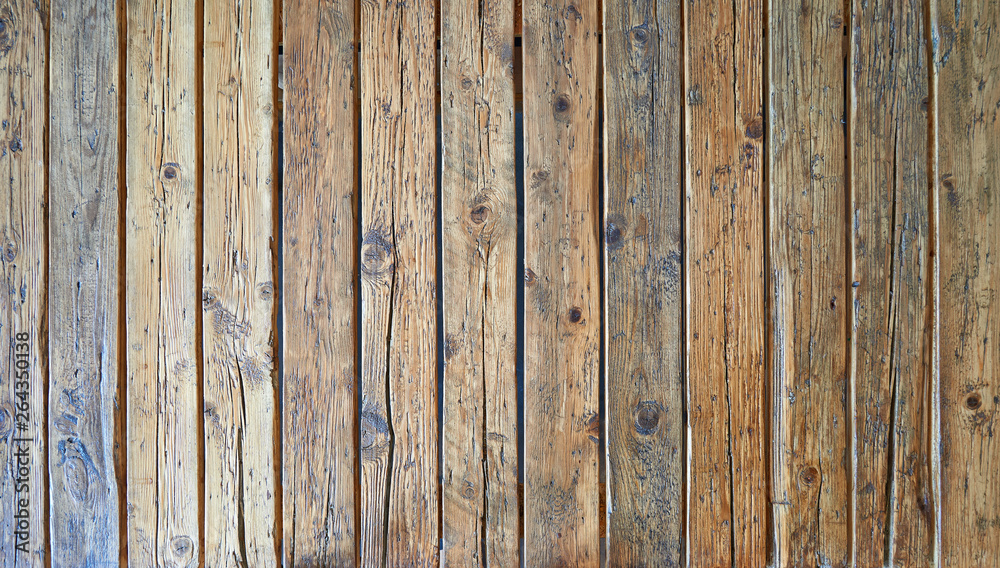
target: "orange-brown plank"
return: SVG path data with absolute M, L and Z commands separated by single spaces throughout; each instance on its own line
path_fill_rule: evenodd
M 524 355 L 525 455 L 524 459 L 525 561 L 528 566 L 597 566 L 600 561 L 598 462 L 602 420 L 599 413 L 601 303 L 597 143 L 598 114 L 597 85 L 599 20 L 596 0 L 538 0 L 523 5 L 524 142 L 524 256 L 525 260 Z
M 1000 6 L 996 2 L 934 2 L 934 95 L 937 162 L 935 183 L 939 244 L 940 387 L 941 417 L 941 509 L 940 566 L 953 567 L 965 566 L 1000 567 L 1000 448 L 995 446 L 997 413 L 1000 409 L 1000 265 L 997 261 L 1000 249 L 1000 117 Z
M 441 0 L 442 179 L 443 312 L 445 345 L 442 486 L 443 555 L 446 566 L 517 566 L 519 562 L 519 502 L 517 492 L 517 378 L 515 373 L 517 338 L 516 289 L 517 285 L 517 200 L 515 180 L 513 54 L 513 0 Z
M 767 12 L 768 83 L 766 129 L 768 140 L 769 275 L 772 401 L 772 489 L 775 566 L 817 565 L 846 566 L 851 563 L 851 408 L 848 375 L 847 310 L 851 298 L 847 280 L 847 232 L 844 141 L 846 112 L 844 101 L 844 3 L 838 0 L 821 0 L 810 3 L 770 0 Z
M 855 410 L 856 454 L 854 498 L 855 531 L 854 556 L 858 567 L 905 566 L 929 566 L 933 559 L 936 494 L 931 474 L 933 398 L 931 294 L 933 284 L 928 211 L 928 74 L 924 3 L 908 0 L 853 2 L 850 89 L 853 102 L 850 129 L 852 297 L 850 316 L 852 324 L 852 379 Z M 887 49 L 902 30 L 908 39 Z
M 356 68 L 356 4 L 352 0 L 320 3 L 303 0 L 284 0 L 284 154 L 282 244 L 283 382 L 282 434 L 283 538 L 281 547 L 285 567 L 350 566 L 357 564 L 357 399 L 357 218 L 358 214 Z
M 604 222 L 607 365 L 607 436 L 609 500 L 608 565 L 624 567 L 682 565 L 685 460 L 682 375 L 682 299 L 681 170 L 675 166 L 681 160 L 682 68 L 680 2 L 604 0 L 603 37 L 605 75 L 605 218 Z

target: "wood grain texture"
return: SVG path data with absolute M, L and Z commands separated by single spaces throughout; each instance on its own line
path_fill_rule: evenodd
M 114 1 L 87 2 L 58 0 L 51 3 L 49 73 L 49 262 L 48 313 L 50 378 L 48 393 L 48 459 L 49 463 L 51 567 L 118 567 L 121 545 L 119 529 L 119 488 L 125 464 L 115 446 L 121 441 L 119 370 L 119 104 L 119 53 L 117 7 Z
M 47 273 L 46 194 L 46 76 L 48 5 L 21 1 L 0 5 L 0 46 L 0 91 L 9 95 L 0 99 L 0 179 L 6 180 L 0 198 L 0 282 L 0 345 L 4 346 L 4 355 L 0 360 L 0 375 L 6 379 L 0 394 L 0 463 L 4 464 L 0 482 L 0 568 L 44 566 L 49 550 L 46 527 L 48 508 L 45 389 L 48 382 L 48 358 L 44 352 Z
M 848 566 L 851 562 L 851 408 L 848 380 L 847 310 L 850 300 L 847 278 L 847 230 L 844 145 L 845 127 L 843 48 L 844 3 L 827 0 L 806 4 L 771 0 L 767 9 L 769 93 L 768 137 L 770 308 L 772 399 L 772 496 L 775 534 L 774 557 L 776 566 Z
M 882 0 L 852 3 L 850 152 L 852 301 L 850 312 L 852 331 L 851 357 L 856 441 L 854 504 L 855 531 L 854 554 L 856 567 L 929 566 L 933 559 L 936 496 L 931 471 L 934 444 L 932 440 L 932 282 L 928 179 L 928 65 L 923 3 L 906 0 Z M 899 43 L 894 36 L 903 31 L 908 40 Z
M 996 194 L 1000 184 L 1000 49 L 996 36 L 1000 30 L 1000 5 L 984 2 L 966 4 L 935 2 L 934 37 L 935 124 L 937 161 L 935 186 L 939 241 L 941 448 L 941 566 L 1000 567 L 1000 449 L 993 445 L 997 413 L 1000 408 L 1000 387 L 997 383 L 1000 363 L 997 341 L 1000 334 L 1000 262 L 1000 203 Z
M 313 2 L 302 0 L 284 0 L 284 137 L 282 303 L 283 317 L 283 429 L 282 433 L 283 539 L 283 566 L 354 566 L 358 565 L 356 491 L 358 480 L 358 386 L 357 343 L 358 215 L 356 65 L 356 15 L 354 2 Z
M 687 332 L 688 421 L 691 442 L 689 520 L 691 566 L 765 566 L 768 561 L 767 445 L 765 436 L 769 402 L 765 385 L 764 191 L 762 186 L 764 121 L 761 103 L 763 71 L 761 0 L 743 0 L 730 4 L 695 3 L 685 12 L 687 112 L 686 119 L 686 244 L 689 257 L 687 276 L 688 319 Z
M 683 337 L 681 198 L 681 148 L 682 93 L 681 2 L 605 0 L 603 26 L 605 133 L 605 199 L 604 218 L 607 380 L 607 435 L 609 503 L 608 565 L 625 567 L 682 565 L 685 451 L 684 438 L 682 357 Z
M 517 196 L 515 180 L 513 49 L 513 0 L 442 0 L 441 5 L 442 197 L 443 281 L 442 294 L 445 352 L 443 407 L 442 518 L 444 563 L 448 566 L 519 566 L 519 527 L 517 421 L 518 406 L 516 366 L 517 336 Z
M 390 0 L 364 0 L 361 4 L 361 126 L 361 236 L 362 383 L 361 446 L 361 565 L 367 567 L 384 565 L 426 567 L 439 565 L 439 498 L 437 394 L 436 202 L 435 45 L 435 6 L 431 3 L 400 3 Z
M 196 330 L 198 266 L 196 252 L 196 215 L 200 174 L 197 155 L 195 1 L 128 0 L 127 7 L 126 113 L 127 141 L 125 161 L 127 188 L 125 232 L 126 264 L 124 299 L 126 306 L 127 364 L 128 554 L 130 566 L 197 566 L 200 554 L 200 523 L 199 480 L 201 403 L 198 390 L 198 341 Z
M 204 121 L 203 273 L 202 280 L 205 447 L 205 566 L 277 566 L 280 535 L 276 534 L 277 471 L 276 392 L 273 345 L 274 291 L 272 260 L 273 190 L 274 88 L 277 60 L 273 31 L 272 0 L 251 0 L 240 3 L 210 2 L 205 4 L 203 81 Z
M 600 561 L 599 536 L 599 448 L 602 426 L 599 405 L 601 318 L 598 179 L 597 127 L 598 12 L 596 1 L 540 0 L 523 7 L 525 200 L 524 209 L 525 306 L 524 311 L 525 434 L 524 495 L 525 564 L 531 566 L 597 566 Z

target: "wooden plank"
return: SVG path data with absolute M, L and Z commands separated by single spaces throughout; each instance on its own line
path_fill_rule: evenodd
M 356 15 L 354 2 L 317 3 L 300 0 L 284 0 L 284 140 L 282 289 L 283 326 L 283 430 L 282 434 L 283 536 L 283 566 L 357 565 L 356 490 L 358 483 L 357 336 L 358 216 L 356 69 Z
M 928 204 L 928 72 L 923 3 L 909 0 L 854 1 L 852 11 L 855 32 L 851 37 L 851 71 L 850 172 L 852 236 L 851 261 L 853 299 L 849 316 L 853 327 L 851 351 L 856 445 L 854 499 L 855 538 L 854 553 L 856 566 L 929 566 L 933 558 L 936 496 L 931 472 L 932 452 L 932 288 Z M 906 34 L 907 40 L 887 50 L 898 33 Z
M 205 467 L 205 566 L 277 566 L 280 535 L 276 533 L 277 467 L 276 391 L 273 347 L 274 289 L 271 248 L 273 217 L 274 88 L 277 60 L 273 30 L 272 0 L 252 0 L 241 3 L 208 2 L 204 14 L 204 122 L 203 275 L 202 279 Z
M 600 563 L 599 534 L 598 462 L 602 420 L 599 414 L 599 389 L 601 321 L 597 132 L 599 123 L 597 101 L 598 13 L 596 1 L 544 0 L 524 5 L 523 42 L 525 189 L 524 216 L 525 299 L 524 320 L 525 425 L 524 504 L 525 563 L 529 566 L 596 566 Z
M 695 566 L 766 566 L 769 517 L 765 495 L 767 490 L 766 424 L 768 400 L 765 385 L 764 195 L 762 186 L 763 114 L 761 103 L 763 67 L 762 40 L 762 1 L 744 0 L 731 4 L 692 4 L 686 13 L 687 141 L 686 245 L 689 257 L 687 276 L 688 319 L 687 339 L 688 414 L 691 445 L 689 484 L 690 565 Z
M 123 424 L 117 408 L 120 398 L 119 371 L 119 262 L 119 46 L 116 2 L 99 1 L 89 2 L 55 0 L 50 9 L 49 118 L 49 237 L 48 340 L 50 371 L 48 401 L 51 567 L 118 567 L 121 546 L 119 528 L 119 474 L 124 472 L 121 453 L 115 448 L 122 443 Z
M 128 138 L 125 163 L 127 188 L 125 233 L 126 253 L 125 288 L 127 351 L 128 558 L 130 566 L 197 566 L 200 555 L 200 498 L 199 475 L 201 424 L 196 323 L 198 276 L 195 215 L 198 206 L 199 160 L 197 155 L 195 5 L 193 0 L 161 4 L 153 0 L 129 0 L 127 6 L 126 121 Z
M 445 345 L 442 486 L 443 554 L 447 566 L 517 566 L 519 562 L 519 524 L 516 350 L 517 228 L 518 217 L 515 178 L 513 48 L 513 0 L 442 0 L 441 7 L 442 174 L 443 316 Z
M 361 170 L 362 181 L 361 224 L 362 397 L 361 404 L 361 565 L 366 566 L 437 566 L 439 562 L 439 503 L 437 394 L 436 201 L 436 88 L 435 7 L 433 3 L 399 3 L 388 0 L 376 0 L 362 4 L 361 23 Z
M 2 64 L 0 71 L 0 92 L 9 94 L 0 101 L 0 149 L 0 179 L 6 180 L 0 201 L 0 269 L 4 286 L 0 286 L 0 343 L 6 350 L 0 361 L 0 375 L 6 379 L 0 393 L 0 461 L 5 469 L 0 481 L 0 568 L 43 566 L 49 550 L 47 535 L 47 466 L 44 394 L 48 379 L 43 318 L 47 283 L 45 217 L 46 186 L 45 182 L 46 96 L 47 18 L 42 5 L 14 1 L 0 8 Z
M 845 566 L 851 564 L 851 406 L 848 387 L 846 311 L 848 304 L 844 131 L 845 127 L 843 48 L 844 2 L 828 0 L 804 4 L 771 0 L 768 9 L 769 120 L 768 125 L 769 233 L 772 389 L 772 495 L 775 537 L 774 552 L 776 566 L 820 565 Z
M 997 411 L 1000 405 L 998 336 L 1000 332 L 1000 265 L 994 260 L 1000 252 L 1000 202 L 995 194 L 1000 184 L 1000 119 L 1000 46 L 995 39 L 1000 28 L 1000 7 L 995 3 L 932 3 L 932 31 L 936 44 L 933 54 L 934 123 L 937 158 L 935 188 L 935 204 L 939 234 L 939 281 L 941 445 L 941 566 L 1000 567 L 1000 449 L 992 445 Z
M 685 455 L 684 438 L 682 363 L 683 335 L 681 200 L 681 140 L 682 97 L 681 2 L 605 0 L 603 17 L 605 136 L 605 192 L 604 225 L 607 322 L 607 436 L 609 502 L 608 559 L 609 566 L 682 566 Z

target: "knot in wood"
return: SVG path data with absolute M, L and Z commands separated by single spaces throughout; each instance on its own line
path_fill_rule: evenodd
M 553 111 L 556 119 L 566 121 L 570 112 L 572 104 L 569 96 L 565 94 L 560 94 L 555 99 L 553 105 Z
M 374 411 L 367 411 L 362 413 L 361 420 L 361 446 L 363 459 L 369 461 L 382 459 L 387 452 L 390 440 L 390 431 L 386 420 L 382 415 Z
M 180 175 L 180 168 L 179 164 L 173 163 L 166 163 L 162 168 L 161 172 L 161 176 L 163 180 L 168 182 L 172 182 L 178 179 Z
M 571 307 L 568 314 L 570 322 L 575 323 L 580 323 L 582 320 L 582 312 L 581 308 L 577 307 Z
M 170 550 L 177 560 L 183 565 L 193 558 L 194 554 L 194 543 L 192 539 L 185 535 L 173 537 L 170 543 Z
M 967 408 L 974 411 L 979 409 L 982 405 L 982 400 L 981 396 L 977 393 L 973 393 L 967 398 L 965 403 Z
M 813 466 L 804 467 L 800 472 L 799 479 L 801 483 L 807 486 L 813 486 L 819 479 L 819 471 Z
M 649 33 L 645 25 L 640 25 L 642 26 L 637 26 L 632 29 L 630 34 L 633 42 L 638 46 L 642 46 L 646 44 L 649 38 Z
M 13 429 L 13 421 L 11 412 L 6 405 L 0 408 L 0 439 L 6 439 Z
M 609 215 L 606 228 L 605 237 L 605 242 L 607 247 L 612 250 L 620 249 L 623 244 L 623 230 L 625 226 L 624 218 L 619 215 Z
M 362 273 L 371 280 L 378 281 L 391 272 L 394 266 L 393 257 L 393 248 L 387 233 L 377 228 L 368 231 L 362 243 L 361 254 L 361 263 Z
M 536 283 L 537 279 L 536 274 L 529 268 L 525 268 L 524 276 L 524 280 L 526 285 L 532 285 Z
M 661 411 L 660 405 L 654 401 L 643 401 L 638 404 L 635 411 L 635 428 L 637 433 L 641 435 L 653 435 L 658 429 Z
M 481 224 L 485 223 L 488 219 L 491 212 L 490 208 L 484 205 L 480 205 L 471 211 L 470 216 L 471 221 L 475 224 Z

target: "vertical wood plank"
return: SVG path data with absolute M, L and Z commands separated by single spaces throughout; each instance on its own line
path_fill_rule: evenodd
M 681 2 L 606 0 L 603 4 L 605 135 L 605 215 L 604 224 L 607 322 L 605 336 L 607 342 L 608 476 L 609 493 L 608 564 L 612 566 L 682 566 L 684 490 L 683 481 L 685 464 L 682 369 L 682 300 L 681 169 L 675 166 L 681 161 Z
M 282 301 L 283 319 L 283 464 L 283 566 L 355 566 L 358 557 L 355 495 L 358 481 L 357 338 L 358 218 L 356 66 L 356 14 L 354 1 L 318 2 L 284 0 L 284 139 Z
M 116 2 L 88 2 L 57 0 L 51 4 L 49 87 L 49 263 L 48 313 L 50 377 L 48 395 L 48 452 L 49 456 L 51 565 L 55 568 L 119 566 L 119 476 L 124 470 L 116 448 L 122 427 L 119 421 L 119 194 L 119 46 Z
M 769 119 L 768 123 L 769 231 L 771 322 L 773 490 L 776 566 L 820 565 L 843 566 L 851 564 L 851 410 L 847 363 L 847 255 L 844 133 L 845 128 L 843 48 L 844 3 L 838 0 L 823 0 L 808 4 L 770 0 L 768 14 Z
M 539 0 L 523 6 L 525 201 L 525 304 L 524 323 L 525 345 L 525 563 L 530 566 L 596 566 L 600 563 L 598 477 L 599 443 L 602 428 L 599 413 L 599 392 L 601 312 L 597 140 L 599 121 L 597 101 L 598 13 L 595 0 Z
M 6 180 L 0 201 L 0 269 L 4 286 L 0 287 L 0 342 L 5 352 L 0 361 L 0 375 L 6 379 L 0 394 L 0 463 L 4 464 L 0 484 L 0 568 L 44 566 L 49 553 L 46 528 L 47 514 L 47 467 L 44 395 L 48 379 L 43 318 L 47 283 L 45 217 L 46 198 L 45 169 L 46 109 L 47 3 L 12 2 L 0 7 L 2 66 L 0 70 L 0 91 L 9 95 L 0 99 L 0 149 L 0 179 Z
M 445 0 L 441 1 L 442 199 L 443 299 L 445 347 L 442 504 L 444 553 L 446 566 L 518 566 L 519 540 L 517 417 L 516 332 L 517 199 L 515 181 L 513 51 L 513 0 Z
M 435 566 L 439 565 L 439 503 L 437 394 L 436 247 L 436 92 L 435 5 L 431 3 L 399 3 L 389 0 L 364 0 L 361 5 L 361 50 L 362 88 L 361 119 L 362 208 L 361 283 L 362 304 L 362 382 L 361 565 Z
M 273 91 L 277 61 L 273 31 L 273 1 L 251 0 L 241 3 L 207 2 L 204 17 L 204 122 L 203 279 L 202 283 L 205 444 L 205 565 L 210 566 L 276 566 L 280 535 L 276 535 L 276 396 L 273 348 L 274 287 L 272 266 L 274 98 Z
M 196 321 L 198 272 L 196 246 L 199 172 L 197 150 L 195 55 L 195 3 L 191 0 L 161 3 L 157 0 L 128 0 L 127 15 L 126 123 L 127 127 L 126 170 L 127 191 L 125 232 L 126 254 L 125 288 L 127 353 L 128 556 L 130 566 L 196 566 L 199 561 L 200 488 L 199 481 L 201 403 L 199 399 Z
M 932 367 L 931 270 L 928 203 L 928 66 L 923 2 L 905 0 L 882 0 L 852 3 L 850 153 L 852 256 L 852 368 L 855 403 L 856 456 L 854 498 L 856 535 L 854 550 L 857 567 L 927 566 L 932 563 L 936 497 L 931 473 L 932 439 Z
M 732 4 L 693 3 L 686 12 L 687 162 L 686 243 L 690 256 L 687 278 L 688 317 L 687 340 L 688 411 L 691 448 L 689 519 L 691 566 L 764 566 L 768 561 L 768 529 L 767 492 L 766 425 L 764 279 L 764 194 L 762 190 L 763 111 L 761 104 L 763 66 L 762 41 L 762 1 L 743 0 Z
M 1000 201 L 995 194 L 1000 186 L 1000 48 L 996 39 L 1000 26 L 1000 6 L 993 2 L 959 3 L 935 2 L 934 38 L 935 121 L 937 161 L 935 183 L 940 251 L 939 309 L 940 327 L 941 464 L 941 566 L 1000 567 L 1000 450 L 993 445 L 996 415 L 1000 406 L 998 335 L 1000 331 L 1000 264 L 995 260 L 1000 251 Z

